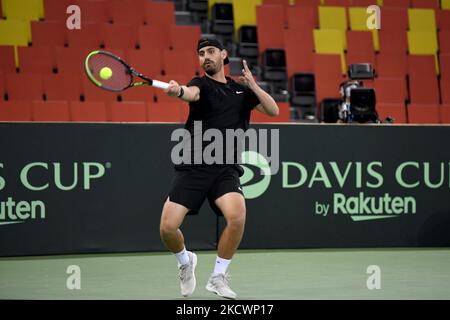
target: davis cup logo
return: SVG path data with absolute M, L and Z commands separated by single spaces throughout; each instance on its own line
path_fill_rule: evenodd
M 243 151 L 242 154 L 242 164 L 244 164 L 240 166 L 244 169 L 244 174 L 240 177 L 240 181 L 242 186 L 244 195 L 246 199 L 254 199 L 260 196 L 268 189 L 270 182 L 271 178 L 271 174 L 270 165 L 266 158 L 260 154 L 256 152 L 252 151 Z M 262 176 L 262 179 L 256 182 L 250 183 L 251 182 L 258 179 L 259 176 Z

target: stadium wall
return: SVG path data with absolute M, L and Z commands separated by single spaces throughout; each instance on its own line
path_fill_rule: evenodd
M 261 162 L 247 161 L 241 182 L 246 196 L 247 214 L 246 232 L 240 248 L 254 249 L 271 248 L 336 248 L 450 246 L 450 147 L 450 126 L 415 126 L 271 125 L 253 125 L 258 134 L 269 134 L 274 147 L 279 136 L 279 161 L 270 163 L 275 174 L 264 176 Z M 89 253 L 157 251 L 165 250 L 159 238 L 159 218 L 172 178 L 171 150 L 178 142 L 171 142 L 171 133 L 181 125 L 154 124 L 0 123 L 0 256 Z M 197 250 L 215 249 L 218 237 L 224 226 L 224 218 L 215 216 L 206 201 L 199 215 L 187 217 L 182 227 L 189 248 Z M 267 153 L 266 159 L 275 159 L 274 154 Z M 261 149 L 253 151 L 265 154 Z

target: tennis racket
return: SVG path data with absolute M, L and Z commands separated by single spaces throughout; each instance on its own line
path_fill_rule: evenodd
M 155 80 L 154 80 L 138 72 L 131 67 L 119 57 L 109 52 L 99 50 L 91 52 L 86 58 L 85 63 L 85 72 L 92 83 L 105 90 L 116 92 L 120 92 L 132 87 L 145 86 L 153 86 L 161 89 L 165 89 L 170 85 L 167 83 Z

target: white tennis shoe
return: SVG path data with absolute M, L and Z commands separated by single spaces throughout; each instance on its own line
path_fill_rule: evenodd
M 194 292 L 196 285 L 195 270 L 197 263 L 197 255 L 192 252 L 188 252 L 189 257 L 189 261 L 187 264 L 179 266 L 179 274 L 181 293 L 184 297 L 188 297 Z
M 211 275 L 211 276 L 208 281 L 206 287 L 207 290 L 218 295 L 219 296 L 229 299 L 237 299 L 237 294 L 229 287 L 229 283 L 230 277 L 228 274 L 219 274 L 217 275 Z

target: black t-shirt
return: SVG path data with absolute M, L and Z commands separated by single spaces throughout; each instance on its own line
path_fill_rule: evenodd
M 200 100 L 189 103 L 189 115 L 185 125 L 185 129 L 190 132 L 191 136 L 193 153 L 200 151 L 194 148 L 193 141 L 198 133 L 198 130 L 194 132 L 194 122 L 201 121 L 202 134 L 209 129 L 217 129 L 221 131 L 223 135 L 223 142 L 225 146 L 226 129 L 238 129 L 247 130 L 249 126 L 250 116 L 251 110 L 261 102 L 252 90 L 228 77 L 226 77 L 228 83 L 221 83 L 206 76 L 193 78 L 186 86 L 197 86 L 200 90 Z M 202 151 L 211 142 L 209 141 L 203 141 L 202 146 Z M 191 165 L 195 162 L 191 158 Z M 235 155 L 235 160 L 240 158 Z M 225 164 L 225 157 L 223 161 Z
M 185 128 L 191 132 L 194 121 L 202 121 L 204 129 L 212 128 L 221 129 L 235 129 L 240 128 L 245 130 L 249 127 L 250 113 L 253 108 L 260 103 L 258 98 L 249 88 L 234 81 L 233 79 L 226 77 L 227 83 L 218 82 L 206 76 L 201 77 L 196 77 L 189 82 L 186 86 L 197 86 L 200 90 L 200 98 L 198 101 L 189 103 L 189 116 L 187 120 Z

